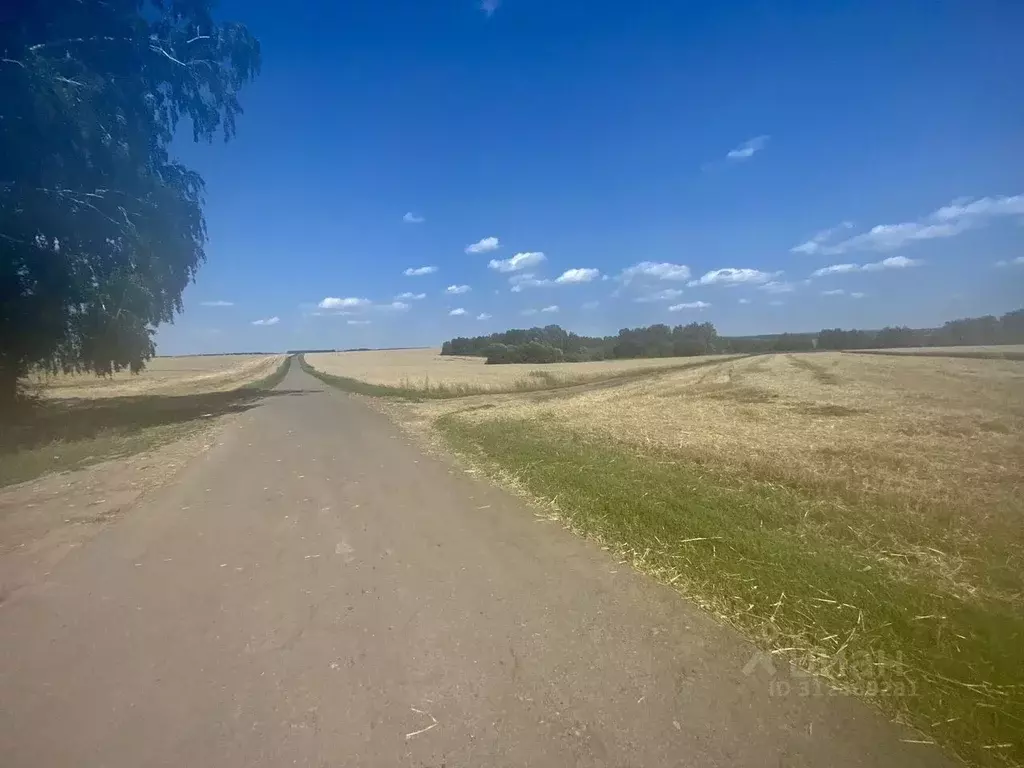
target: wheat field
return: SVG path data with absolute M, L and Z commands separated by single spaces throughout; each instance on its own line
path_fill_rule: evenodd
M 409 349 L 354 352 L 306 354 L 305 358 L 308 364 L 317 370 L 330 375 L 355 379 L 374 385 L 424 391 L 449 388 L 477 392 L 502 392 L 535 389 L 599 381 L 649 370 L 687 365 L 706 358 L 667 358 L 614 360 L 580 363 L 486 365 L 482 357 L 441 356 L 439 349 Z
M 219 355 L 211 356 L 157 357 L 149 361 L 145 369 L 137 375 L 125 370 L 108 377 L 99 377 L 89 374 L 59 375 L 54 376 L 42 375 L 33 377 L 29 385 L 44 398 L 65 399 L 89 399 L 146 395 L 173 395 L 207 393 L 235 389 L 272 374 L 284 360 L 285 355 Z

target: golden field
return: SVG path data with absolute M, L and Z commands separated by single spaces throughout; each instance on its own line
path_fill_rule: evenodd
M 690 358 L 690 366 L 562 390 L 494 394 L 387 405 L 394 417 L 438 435 L 470 465 L 534 499 L 548 517 L 594 540 L 626 562 L 664 582 L 770 650 L 921 730 L 923 741 L 935 740 L 973 765 L 1024 765 L 1024 438 L 1024 361 L 824 352 L 731 358 Z
M 33 378 L 32 383 L 41 395 L 47 398 L 82 398 L 86 399 L 151 395 L 176 395 L 226 391 L 238 388 L 272 374 L 283 362 L 285 355 L 219 355 L 211 356 L 156 357 L 149 361 L 145 369 L 137 375 L 125 370 L 108 377 L 100 377 L 90 374 L 39 376 Z
M 473 392 L 501 392 L 539 389 L 598 381 L 660 368 L 670 368 L 690 363 L 697 358 L 665 358 L 606 361 L 579 363 L 486 365 L 482 357 L 441 356 L 439 349 L 410 349 L 402 350 L 306 354 L 305 361 L 315 369 L 329 375 L 356 379 L 370 384 L 423 392 L 446 390 Z

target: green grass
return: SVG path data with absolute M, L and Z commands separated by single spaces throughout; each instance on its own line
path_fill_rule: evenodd
M 31 403 L 11 420 L 0 425 L 0 487 L 30 480 L 48 473 L 78 469 L 102 461 L 120 458 L 151 449 L 193 434 L 213 417 L 254 407 L 287 375 L 291 360 L 290 356 L 273 372 L 264 378 L 231 391 L 189 395 L 136 396 L 88 400 L 44 400 Z
M 908 722 L 950 750 L 979 765 L 1019 765 L 1024 759 L 1024 613 L 1020 609 L 1020 571 L 1014 568 L 1017 600 L 960 594 L 944 586 L 924 562 L 895 563 L 878 555 L 871 529 L 891 511 L 880 508 L 851 508 L 849 500 L 824 498 L 821 491 L 757 481 L 681 461 L 677 456 L 589 441 L 538 421 L 500 420 L 477 422 L 453 414 L 439 419 L 438 428 L 454 448 L 495 475 L 509 478 L 535 498 L 557 500 L 558 515 L 573 529 L 600 542 L 642 570 L 672 585 L 770 650 L 780 650 L 797 664 L 871 701 L 889 715 Z M 993 555 L 994 578 L 1006 579 L 1006 564 Z
M 441 382 L 431 383 L 428 378 L 422 386 L 407 382 L 400 386 L 374 384 L 354 378 L 338 376 L 320 371 L 308 363 L 302 354 L 297 357 L 301 370 L 329 385 L 341 390 L 358 394 L 417 402 L 425 400 L 451 399 L 477 395 L 551 391 L 585 385 L 619 382 L 656 376 L 740 359 L 741 355 L 717 359 L 704 359 L 667 366 L 604 372 L 597 374 L 569 376 L 563 379 L 548 371 L 539 369 L 531 371 L 505 386 L 497 387 L 454 382 Z

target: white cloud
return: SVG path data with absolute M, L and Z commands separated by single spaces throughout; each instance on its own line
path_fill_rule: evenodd
M 493 15 L 500 6 L 502 0 L 480 0 L 480 9 L 489 17 Z
M 834 227 L 820 231 L 814 235 L 807 241 L 790 249 L 792 252 L 813 255 L 819 252 L 824 244 L 833 237 L 841 232 L 853 228 L 852 222 L 845 221 Z
M 676 312 L 686 309 L 703 309 L 711 306 L 712 304 L 701 301 L 694 301 L 696 302 L 681 303 L 668 307 L 669 311 Z
M 457 308 L 450 311 L 449 314 L 451 316 L 462 316 L 466 314 L 466 310 L 463 308 Z
M 486 313 L 480 313 L 476 318 L 477 320 L 482 321 L 490 319 L 492 316 L 491 314 L 484 312 Z
M 560 309 L 558 305 L 551 305 L 545 307 L 540 310 L 540 312 L 545 313 L 557 313 Z
M 370 305 L 370 300 L 363 298 L 355 298 L 351 297 L 347 298 L 327 297 L 317 304 L 320 309 L 326 309 L 333 310 L 358 308 Z
M 405 311 L 410 309 L 410 304 L 400 301 L 394 301 L 389 304 L 380 306 L 381 309 L 385 309 L 399 311 Z
M 1020 256 L 1010 260 L 1000 260 L 994 263 L 996 267 L 1003 267 L 1024 265 L 1024 256 Z
M 272 326 L 278 324 L 280 321 L 280 317 L 274 316 L 269 318 L 252 321 L 252 325 L 257 326 Z
M 742 298 L 738 300 L 739 305 L 740 304 L 751 304 L 751 300 L 746 298 Z
M 774 300 L 769 302 L 770 307 L 771 306 L 776 306 L 776 307 L 785 305 L 785 302 L 780 300 Z
M 581 305 L 583 310 L 591 310 L 596 309 L 599 305 L 599 301 L 588 301 Z
M 538 278 L 532 273 L 523 273 L 509 276 L 509 282 L 512 286 L 511 291 L 516 293 L 520 292 L 526 287 L 539 287 L 548 286 L 553 283 L 547 279 Z
M 913 242 L 954 236 L 970 229 L 983 226 L 993 219 L 1006 216 L 1017 217 L 1024 216 L 1024 193 L 1013 196 L 986 197 L 974 200 L 968 198 L 957 200 L 932 212 L 920 220 L 894 224 L 878 225 L 865 232 L 831 245 L 811 240 L 790 250 L 811 254 L 836 255 L 858 250 L 888 251 L 897 249 Z
M 396 300 L 422 300 L 426 298 L 426 293 L 421 293 L 417 294 L 410 292 L 405 292 L 400 294 L 395 297 Z
M 403 222 L 410 224 L 420 224 L 426 222 L 424 217 L 413 212 L 407 212 L 403 217 Z
M 637 278 L 649 278 L 661 280 L 676 281 L 688 280 L 691 273 L 689 266 L 671 263 L 645 261 L 623 269 L 618 278 L 627 284 Z
M 368 320 L 347 320 L 347 325 L 358 326 L 365 326 L 371 324 L 372 321 Z
M 850 298 L 859 299 L 864 298 L 866 294 L 862 292 L 854 292 L 850 293 Z
M 777 294 L 784 293 L 789 293 L 794 291 L 795 287 L 791 282 L 771 281 L 762 285 L 758 286 L 758 290 L 763 290 L 769 293 Z
M 471 291 L 471 287 L 468 285 L 450 285 L 445 289 L 445 293 L 451 295 L 458 295 L 467 293 Z
M 890 269 L 899 269 L 919 266 L 925 263 L 921 260 L 912 259 L 901 256 L 890 257 L 878 262 L 865 264 L 861 266 L 861 271 L 878 271 Z
M 700 279 L 691 281 L 687 284 L 691 286 L 720 284 L 727 285 L 750 283 L 766 283 L 770 281 L 780 273 L 767 273 L 759 270 L 746 268 L 723 268 L 705 273 Z
M 601 276 L 599 269 L 589 268 L 574 268 L 566 271 L 553 281 L 557 284 L 570 284 L 590 282 Z
M 826 290 L 821 292 L 822 296 L 834 296 L 843 295 L 846 293 L 844 289 L 834 289 L 830 290 Z
M 438 271 L 438 267 L 434 266 L 425 266 L 421 267 L 415 268 L 412 267 L 408 268 L 404 271 L 404 275 L 409 276 L 420 276 L 434 273 Z
M 465 248 L 466 254 L 476 254 L 492 252 L 500 247 L 500 243 L 498 237 L 485 237 L 479 241 L 470 245 Z
M 213 300 L 211 301 L 206 301 L 200 302 L 201 306 L 210 307 L 233 307 L 235 302 L 220 300 Z
M 861 267 L 856 264 L 837 264 L 818 269 L 812 273 L 812 277 L 820 277 L 831 274 L 840 274 L 858 271 Z
M 683 291 L 680 289 L 669 288 L 644 295 L 636 298 L 635 301 L 641 303 L 647 303 L 672 300 L 682 295 Z
M 877 262 L 862 264 L 838 264 L 821 268 L 812 273 L 812 277 L 820 277 L 833 274 L 841 274 L 857 272 L 871 272 L 920 266 L 925 263 L 921 260 L 910 259 L 902 256 L 893 256 Z
M 503 260 L 491 260 L 488 267 L 499 272 L 505 273 L 518 271 L 538 265 L 546 259 L 544 252 L 523 252 L 515 255 L 509 259 Z
M 766 146 L 770 137 L 767 135 L 761 135 L 748 140 L 731 150 L 727 154 L 727 159 L 735 161 L 740 161 L 748 159 Z

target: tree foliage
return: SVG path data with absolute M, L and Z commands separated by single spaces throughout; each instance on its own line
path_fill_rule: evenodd
M 137 372 L 154 353 L 152 337 L 155 327 L 181 310 L 181 294 L 205 257 L 206 230 L 202 210 L 203 182 L 199 175 L 174 160 L 167 149 L 181 119 L 191 124 L 194 141 L 233 136 L 241 109 L 237 92 L 259 72 L 259 44 L 243 25 L 213 21 L 210 0 L 12 0 L 0 10 L 0 248 L 0 402 L 12 398 L 18 377 L 33 367 L 104 374 L 127 367 Z
M 954 320 L 937 329 L 913 329 L 905 327 L 886 327 L 879 330 L 857 330 L 825 329 L 817 333 L 789 333 L 743 337 L 720 337 L 711 322 L 672 326 L 662 324 L 622 329 L 615 336 L 587 337 L 566 331 L 557 325 L 511 330 L 486 336 L 453 338 L 443 344 L 441 355 L 486 356 L 488 364 L 517 363 L 576 362 L 617 358 L 639 358 L 704 355 L 718 353 L 750 354 L 821 350 L 875 349 L 899 347 L 1010 344 L 1024 344 L 1024 308 L 1006 314 L 999 318 L 992 316 Z

